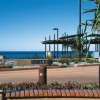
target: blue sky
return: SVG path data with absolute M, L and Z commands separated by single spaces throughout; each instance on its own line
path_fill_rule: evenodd
M 44 45 L 40 42 L 43 41 L 46 35 L 47 39 L 49 38 L 49 34 L 53 40 L 53 36 L 54 32 L 56 35 L 56 31 L 52 30 L 52 29 L 56 27 L 59 28 L 59 36 L 62 36 L 62 33 L 66 32 L 68 34 L 76 34 L 78 25 L 79 17 L 78 18 L 79 11 L 78 13 L 79 9 L 78 8 L 79 0 L 0 0 L 0 51 L 44 51 Z M 83 2 L 82 4 L 82 8 L 84 9 L 91 8 L 94 6 L 93 2 L 89 3 Z M 86 14 L 82 16 L 83 23 L 86 19 L 90 18 L 93 18 L 93 14 Z M 59 48 L 60 50 L 60 45 Z

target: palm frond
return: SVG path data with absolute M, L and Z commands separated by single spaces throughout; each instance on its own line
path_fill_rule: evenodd
M 84 1 L 96 1 L 94 0 L 81 0 Z
M 97 10 L 97 8 L 93 8 L 95 9 L 91 9 L 84 11 L 86 12 L 82 12 L 85 13 L 96 12 Z

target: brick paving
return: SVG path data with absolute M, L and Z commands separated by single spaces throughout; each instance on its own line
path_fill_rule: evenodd
M 31 99 L 10 99 L 13 100 L 100 100 L 100 98 L 33 98 Z
M 24 91 L 19 91 L 19 95 L 16 94 L 16 91 L 14 92 L 15 91 L 11 92 L 7 92 L 5 96 L 7 98 L 18 98 L 16 99 L 21 98 L 47 98 L 45 97 L 50 98 L 56 98 L 54 97 L 59 98 L 57 97 L 62 98 L 71 98 L 69 97 L 76 98 L 81 98 L 79 97 L 86 98 L 100 98 L 100 90 L 83 90 L 85 89 L 81 90 L 80 89 L 81 93 L 80 93 L 78 89 L 76 90 L 72 90 L 74 89 L 69 90 L 63 89 L 63 91 L 62 91 L 58 89 L 52 89 L 50 90 L 45 90 L 45 92 L 42 90 L 24 90 L 26 91 L 22 90 Z M 82 92 L 83 95 L 81 95 Z

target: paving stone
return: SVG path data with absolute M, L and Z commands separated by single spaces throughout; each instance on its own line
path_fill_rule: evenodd
M 77 97 L 81 96 L 80 95 L 79 90 L 74 90 L 76 98 Z
M 100 96 L 100 90 L 97 90 L 98 96 L 99 98 Z
M 30 95 L 29 96 L 29 91 L 27 90 L 25 90 L 25 97 L 29 97 Z
M 70 97 L 71 95 L 70 91 L 69 90 L 65 90 L 67 96 Z
M 56 91 L 57 92 L 57 96 L 61 97 L 61 92 L 58 88 Z
M 48 92 L 48 96 L 51 97 L 52 97 L 52 91 L 51 90 L 47 90 Z
M 43 96 L 43 91 L 42 90 L 38 90 L 39 94 L 39 96 Z
M 75 93 L 74 90 L 70 90 L 71 96 L 74 97 L 75 97 Z
M 29 90 L 30 97 L 33 97 L 34 95 L 34 94 L 33 90 Z
M 85 97 L 90 97 L 90 96 L 87 90 L 83 90 L 83 91 L 85 95 Z
M 61 90 L 62 97 L 63 97 L 67 96 L 65 91 L 66 90 L 62 89 Z
M 37 97 L 39 96 L 38 90 L 34 90 L 34 96 Z
M 83 91 L 84 90 L 78 90 L 80 94 L 80 97 L 84 97 L 85 95 Z
M 11 92 L 11 97 L 15 97 L 16 93 L 15 95 L 15 92 Z
M 52 92 L 53 96 L 57 96 L 57 93 L 55 89 L 52 89 Z
M 92 97 L 94 96 L 94 95 L 92 91 L 93 90 L 87 90 L 91 98 Z
M 73 90 L 69 90 L 65 89 L 66 90 L 62 89 L 61 90 L 59 89 L 44 90 L 38 90 L 34 89 L 36 90 L 30 90 L 22 91 L 12 92 L 11 95 L 9 91 L 9 93 L 6 93 L 6 98 L 10 98 L 11 96 L 11 98 L 18 97 L 16 98 L 22 97 L 20 98 L 29 97 L 79 97 L 77 98 L 82 97 L 88 97 L 86 98 L 90 97 L 92 98 L 97 97 L 95 98 L 99 97 L 100 97 L 100 90 L 84 90 L 86 89 L 80 90 L 75 89 L 77 90 L 75 90 L 71 89 Z
M 6 93 L 6 97 L 9 98 L 10 97 L 10 93 Z
M 16 97 L 20 97 L 20 92 L 16 92 Z
M 45 97 L 49 95 L 48 94 L 47 90 L 43 90 L 43 94 Z
M 94 97 L 98 97 L 99 96 L 96 90 L 92 90 Z
M 24 91 L 21 91 L 20 93 L 20 97 L 24 97 Z

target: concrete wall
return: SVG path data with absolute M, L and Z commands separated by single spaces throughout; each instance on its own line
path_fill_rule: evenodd
M 36 60 L 36 59 L 4 59 L 9 62 L 10 61 L 17 63 L 16 64 L 16 66 L 33 66 L 35 64 L 31 64 L 31 62 L 32 60 Z M 37 60 L 41 60 L 42 59 L 38 59 Z M 45 60 L 45 59 L 44 58 L 44 60 Z

